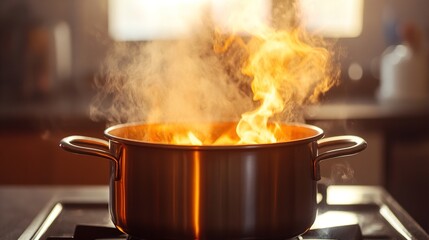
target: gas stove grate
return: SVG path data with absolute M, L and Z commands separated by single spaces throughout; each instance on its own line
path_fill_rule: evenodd
M 110 227 L 98 226 L 77 225 L 74 232 L 73 237 L 59 237 L 51 236 L 46 239 L 49 240 L 65 240 L 69 239 L 78 240 L 84 240 L 109 239 L 130 239 L 123 233 L 118 230 L 118 229 Z
M 74 233 L 72 237 L 54 236 L 47 237 L 47 240 L 80 240 L 113 239 L 122 240 L 120 239 L 133 240 L 137 240 L 139 239 L 127 235 L 121 232 L 115 228 L 109 227 L 99 226 L 77 225 L 75 229 Z M 309 231 L 305 234 L 295 239 L 314 239 L 312 240 L 321 239 L 327 239 L 350 240 L 356 240 L 363 239 L 361 231 L 359 225 L 351 225 L 335 227 L 324 229 L 314 229 Z
M 345 187 L 339 186 L 330 186 L 327 192 L 331 199 L 320 203 L 318 207 L 318 213 L 315 223 L 310 231 L 297 239 L 373 239 L 385 240 L 390 239 L 429 239 L 429 237 L 418 225 L 386 192 L 379 188 L 369 187 L 349 186 Z M 115 228 L 110 218 L 107 202 L 104 198 L 100 200 L 90 199 L 83 199 L 63 200 L 55 199 L 45 207 L 29 226 L 19 239 L 24 240 L 30 239 L 35 240 L 47 239 L 52 240 L 59 239 L 63 240 L 72 239 L 78 240 L 83 239 L 120 239 L 133 240 Z M 349 196 L 345 202 L 336 196 Z

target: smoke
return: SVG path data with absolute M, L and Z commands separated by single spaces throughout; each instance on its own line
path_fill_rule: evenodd
M 145 43 L 119 43 L 114 46 L 110 55 L 104 64 L 100 75 L 95 82 L 98 93 L 90 109 L 91 117 L 95 120 L 105 119 L 111 124 L 130 122 L 199 122 L 237 120 L 241 113 L 251 108 L 253 104 L 241 82 L 234 75 L 239 74 L 231 70 L 231 58 L 237 56 L 219 56 L 214 53 L 212 44 L 213 30 L 202 24 L 194 27 L 194 34 L 188 38 L 172 41 L 156 41 Z
M 335 184 L 351 184 L 356 183 L 356 180 L 354 175 L 354 171 L 353 169 L 348 162 L 343 162 L 345 163 L 339 163 L 332 166 L 331 171 L 331 181 Z
M 244 113 L 254 110 L 261 103 L 260 99 L 254 97 L 252 81 L 261 74 L 250 69 L 249 65 L 263 66 L 275 61 L 281 49 L 287 49 L 287 55 L 280 56 L 280 66 L 275 68 L 283 70 L 268 72 L 269 78 L 284 75 L 277 85 L 282 94 L 285 105 L 284 109 L 272 118 L 278 121 L 286 122 L 302 120 L 301 108 L 305 104 L 313 102 L 333 85 L 338 74 L 332 64 L 331 53 L 321 39 L 307 36 L 298 26 L 295 16 L 296 8 L 283 9 L 284 22 L 278 19 L 272 23 L 285 29 L 280 35 L 285 37 L 288 32 L 293 32 L 286 43 L 276 35 L 277 31 L 274 27 L 261 27 L 252 25 L 257 34 L 250 29 L 244 29 L 247 34 L 244 38 L 233 34 L 228 35 L 222 32 L 210 20 L 210 15 L 204 12 L 192 28 L 192 33 L 181 39 L 168 41 L 163 40 L 140 43 L 118 43 L 114 45 L 95 82 L 97 94 L 89 110 L 92 120 L 105 120 L 111 125 L 132 122 L 163 123 L 194 122 L 238 121 Z M 270 39 L 258 34 L 267 31 L 273 36 L 278 48 L 272 48 L 267 56 L 261 55 L 252 64 L 247 58 L 260 54 L 259 48 L 267 48 Z M 291 42 L 299 49 L 288 48 Z

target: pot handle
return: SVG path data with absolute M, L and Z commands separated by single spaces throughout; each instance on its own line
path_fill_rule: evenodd
M 113 149 L 114 154 L 112 154 L 111 148 L 108 141 L 96 138 L 81 136 L 68 136 L 70 137 L 63 138 L 60 142 L 60 147 L 67 151 L 79 154 L 89 155 L 101 157 L 106 158 L 110 160 L 114 163 L 115 171 L 115 180 L 119 179 L 119 151 L 115 151 L 115 149 Z
M 317 155 L 314 161 L 314 178 L 316 181 L 320 180 L 320 167 L 319 163 L 324 160 L 328 159 L 352 155 L 356 154 L 364 150 L 367 146 L 366 140 L 356 136 L 346 135 L 344 136 L 328 137 L 317 141 L 317 149 L 328 147 L 332 147 L 340 145 L 348 145 L 352 144 L 351 146 L 343 147 L 331 150 L 326 151 Z

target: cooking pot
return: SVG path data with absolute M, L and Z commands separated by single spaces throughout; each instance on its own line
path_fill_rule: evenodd
M 160 142 L 156 139 L 148 140 L 141 136 L 173 136 L 175 131 L 170 131 L 161 124 L 147 124 L 135 123 L 118 125 L 106 129 L 104 133 L 108 141 L 82 136 L 72 136 L 64 138 L 59 146 L 71 152 L 102 157 L 111 161 L 110 194 L 109 208 L 112 220 L 116 227 L 129 235 L 146 239 L 284 239 L 294 237 L 306 232 L 314 222 L 317 208 L 316 195 L 316 183 L 320 178 L 319 164 L 322 160 L 355 154 L 366 148 L 366 142 L 358 136 L 339 136 L 322 139 L 324 131 L 316 126 L 301 124 L 280 124 L 281 134 L 285 136 L 280 142 L 268 144 L 230 145 L 177 145 Z M 212 129 L 225 129 L 225 126 L 233 128 L 237 123 L 210 124 Z M 178 129 L 173 126 L 168 129 Z

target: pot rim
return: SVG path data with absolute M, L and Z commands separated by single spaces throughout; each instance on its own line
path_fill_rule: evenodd
M 324 135 L 324 131 L 320 128 L 316 126 L 308 124 L 293 122 L 281 123 L 288 126 L 294 126 L 307 128 L 312 130 L 316 132 L 315 134 L 309 137 L 300 138 L 295 140 L 286 141 L 273 143 L 253 144 L 220 145 L 199 145 L 181 144 L 159 143 L 137 140 L 121 137 L 116 136 L 110 133 L 112 131 L 116 129 L 140 125 L 148 125 L 152 123 L 134 122 L 132 123 L 118 124 L 110 127 L 105 130 L 104 134 L 107 139 L 122 143 L 129 145 L 143 146 L 148 147 L 154 147 L 176 149 L 201 150 L 214 150 L 237 149 L 252 149 L 274 147 L 279 147 L 286 146 L 295 145 L 312 142 L 321 139 Z

